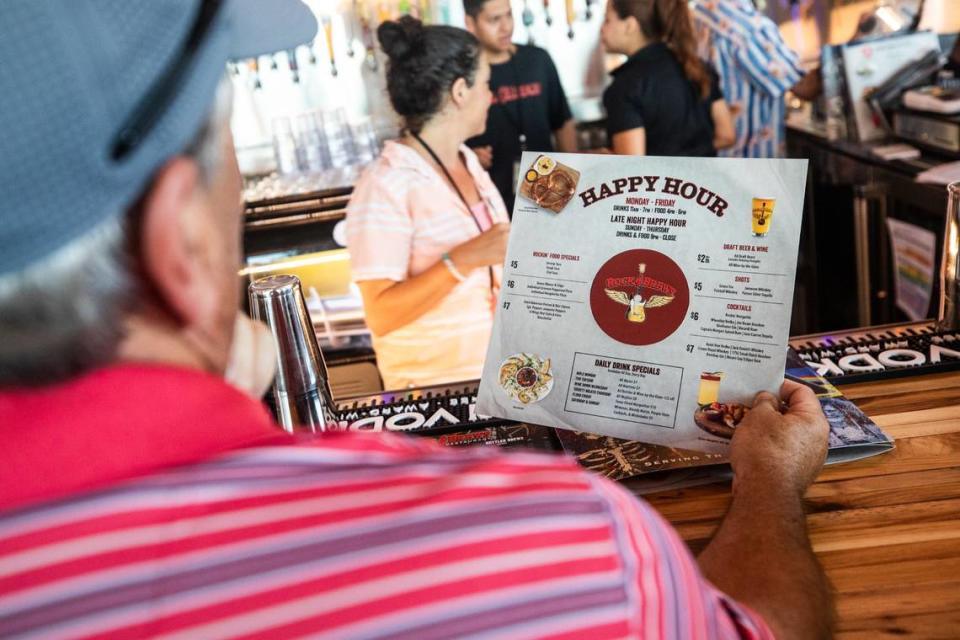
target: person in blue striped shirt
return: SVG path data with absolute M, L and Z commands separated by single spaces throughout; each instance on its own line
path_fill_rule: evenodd
M 803 76 L 798 57 L 784 42 L 776 24 L 756 9 L 751 0 L 694 0 L 692 6 L 700 56 L 710 61 L 720 77 L 721 89 L 735 118 L 736 130 L 736 143 L 718 154 L 730 157 L 778 157 L 784 155 L 785 111 L 784 96 Z

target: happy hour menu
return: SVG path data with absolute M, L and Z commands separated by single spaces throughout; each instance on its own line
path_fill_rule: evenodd
M 777 391 L 782 381 L 790 321 L 807 164 L 801 160 L 676 158 L 524 153 L 497 312 L 479 391 L 477 411 L 486 415 L 703 451 L 724 451 L 758 390 Z

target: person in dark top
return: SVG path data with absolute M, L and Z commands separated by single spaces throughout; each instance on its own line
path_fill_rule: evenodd
M 538 47 L 514 44 L 512 40 L 514 24 L 510 0 L 464 0 L 465 26 L 479 40 L 491 65 L 490 86 L 493 96 L 485 133 L 468 141 L 489 173 L 507 205 L 508 211 L 512 212 L 520 158 L 522 151 L 554 152 L 576 152 L 576 132 L 570 109 L 555 66 L 548 53 Z
M 960 75 L 960 37 L 955 42 L 948 59 L 945 69 L 951 71 L 956 75 Z
M 613 72 L 613 81 L 604 93 L 603 99 L 607 114 L 607 131 L 612 151 L 618 155 L 716 156 L 716 150 L 735 143 L 735 131 L 731 113 L 720 91 L 717 74 L 696 56 L 696 43 L 686 0 L 609 0 L 601 33 L 602 41 L 607 51 L 629 55 L 626 62 Z

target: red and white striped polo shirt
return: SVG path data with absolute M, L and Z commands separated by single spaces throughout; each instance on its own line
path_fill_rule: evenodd
M 569 459 L 538 454 L 448 450 L 427 442 L 377 434 L 336 433 L 307 438 L 288 437 L 273 426 L 263 408 L 214 377 L 186 370 L 138 365 L 104 369 L 55 388 L 0 391 L 0 424 L 3 428 L 4 465 L 0 465 L 0 637 L 73 638 L 540 638 L 750 638 L 771 636 L 763 621 L 704 581 L 684 544 L 651 509 L 614 485 L 582 471 Z

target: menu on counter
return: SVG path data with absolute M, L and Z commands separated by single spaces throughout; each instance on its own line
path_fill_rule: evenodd
M 807 161 L 645 157 L 525 153 L 494 327 L 479 391 L 477 411 L 485 415 L 702 451 L 724 451 L 758 390 L 777 391 L 782 381 L 789 328 L 806 176 Z

